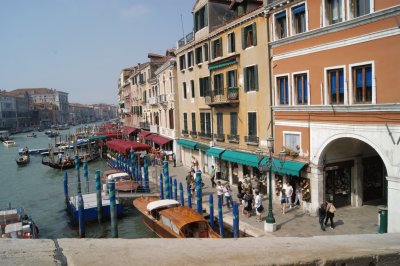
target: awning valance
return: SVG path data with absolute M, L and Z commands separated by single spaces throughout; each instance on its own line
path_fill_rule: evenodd
M 185 148 L 194 150 L 196 148 L 196 144 L 198 143 L 191 141 L 182 139 L 178 139 L 177 142 L 177 144 Z
M 145 137 L 153 133 L 150 133 L 152 132 L 142 130 L 139 134 L 138 132 L 138 137 Z
M 196 146 L 197 149 L 205 151 L 209 150 L 211 148 L 207 145 L 201 144 L 202 143 L 197 143 Z
M 128 135 L 130 135 L 139 129 L 127 126 L 125 126 L 121 128 L 121 131 Z
M 122 154 L 128 154 L 132 148 L 135 151 L 148 151 L 152 148 L 149 145 L 138 142 L 133 141 L 121 140 L 117 139 L 119 140 L 113 140 L 109 141 L 108 140 L 106 144 L 109 149 L 116 151 Z
M 232 60 L 222 62 L 218 62 L 213 64 L 210 64 L 208 67 L 209 70 L 212 70 L 228 66 L 232 65 L 237 63 L 236 59 L 232 59 Z
M 222 160 L 239 163 L 243 165 L 246 165 L 254 167 L 258 167 L 258 163 L 259 161 L 256 155 L 237 151 L 226 150 L 226 151 L 222 153 L 221 158 Z
M 155 143 L 162 146 L 163 145 L 167 143 L 172 141 L 172 139 L 170 139 L 157 135 L 153 135 L 152 139 L 151 140 Z
M 213 156 L 217 158 L 220 158 L 221 154 L 226 150 L 212 147 L 206 151 L 206 155 L 211 156 Z
M 279 159 L 275 158 L 273 158 L 273 160 L 272 171 L 277 173 L 289 175 L 296 176 L 300 177 L 300 173 L 306 164 L 302 162 L 285 160 L 285 161 L 282 165 Z M 261 162 L 261 164 L 265 164 L 267 159 L 268 158 L 264 158 Z

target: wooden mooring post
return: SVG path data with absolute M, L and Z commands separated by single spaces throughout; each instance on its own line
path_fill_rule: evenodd
M 219 227 L 220 235 L 223 239 L 224 238 L 223 221 L 222 203 L 222 201 L 221 197 L 218 197 L 218 217 Z
M 160 193 L 160 199 L 164 199 L 164 195 L 163 182 L 163 177 L 161 173 L 159 177 Z
M 65 203 L 67 207 L 68 205 L 69 200 L 68 191 L 68 176 L 67 171 L 64 171 L 64 191 Z
M 190 185 L 188 183 L 187 187 L 188 203 L 188 207 L 191 208 L 192 208 L 192 197 Z
M 214 230 L 214 208 L 213 195 L 214 194 L 210 193 L 209 198 L 209 219 L 210 225 Z
M 233 204 L 233 230 L 234 238 L 239 238 L 239 212 L 238 203 L 235 201 Z
M 101 223 L 102 221 L 102 194 L 100 176 L 100 172 L 98 169 L 95 173 L 96 191 L 97 207 L 97 211 L 98 223 Z
M 110 207 L 111 227 L 112 237 L 114 238 L 118 238 L 117 218 L 116 202 L 115 187 L 115 180 L 111 180 L 113 181 L 109 183 L 109 191 Z
M 77 193 L 81 193 L 81 182 L 80 178 L 79 161 L 78 154 L 75 154 L 74 159 L 75 168 L 77 173 Z
M 168 165 L 168 161 L 165 160 L 164 163 L 163 171 L 165 183 L 165 195 L 166 199 L 171 199 L 169 183 L 169 174 Z
M 173 187 L 174 191 L 173 195 L 174 193 L 174 198 L 177 202 L 178 199 L 177 186 L 177 181 L 178 180 L 174 179 Z
M 181 205 L 184 206 L 185 206 L 184 201 L 185 203 L 184 194 L 182 182 L 179 183 L 180 197 Z
M 80 238 L 84 238 L 85 236 L 85 225 L 84 208 L 84 203 L 83 198 L 81 192 L 80 194 L 79 192 L 77 201 L 78 205 L 78 209 L 79 225 L 79 236 Z
M 197 170 L 196 175 L 196 180 L 195 178 L 196 184 L 196 200 L 197 208 L 196 208 L 198 213 L 202 215 L 203 214 L 202 205 L 202 183 L 201 170 Z

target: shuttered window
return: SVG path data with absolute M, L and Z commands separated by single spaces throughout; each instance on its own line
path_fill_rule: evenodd
M 249 112 L 248 115 L 248 136 L 257 136 L 257 113 L 253 112 Z
M 246 92 L 251 91 L 257 91 L 258 89 L 258 67 L 259 66 L 256 65 L 252 66 L 244 68 L 244 89 Z
M 256 23 L 254 23 L 252 24 L 247 26 L 243 28 L 242 29 L 242 48 L 244 49 L 251 46 L 256 46 L 257 44 L 257 38 Z
M 191 114 L 192 118 L 191 116 L 192 122 L 192 131 L 195 132 L 196 132 L 196 113 L 193 113 Z
M 223 113 L 219 112 L 218 114 L 217 112 L 217 134 L 223 134 Z
M 230 115 L 230 134 L 234 136 L 238 134 L 238 113 L 236 112 L 231 112 Z

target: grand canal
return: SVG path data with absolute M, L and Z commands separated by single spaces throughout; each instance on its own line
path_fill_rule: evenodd
M 70 225 L 68 216 L 65 210 L 63 190 L 63 172 L 41 164 L 41 155 L 32 155 L 30 163 L 26 166 L 21 167 L 16 164 L 15 160 L 18 156 L 18 150 L 26 146 L 30 148 L 47 148 L 49 143 L 54 145 L 54 139 L 49 138 L 42 132 L 36 132 L 37 138 L 26 137 L 29 133 L 18 134 L 13 136 L 17 146 L 8 148 L 1 144 L 0 147 L 0 209 L 4 209 L 8 207 L 10 202 L 13 207 L 22 206 L 32 217 L 39 227 L 40 231 L 40 238 L 69 238 L 78 237 L 78 229 Z M 125 216 L 118 220 L 118 230 L 120 238 L 141 238 L 156 237 L 156 235 L 152 232 L 143 224 L 138 212 L 134 209 L 130 207 L 125 209 Z M 93 223 L 86 226 L 86 237 L 93 238 L 104 238 L 111 237 L 110 221 L 106 221 L 101 224 Z M 94 187 L 94 172 L 98 170 L 102 171 L 108 168 L 103 160 L 99 160 L 88 165 L 90 181 Z M 71 180 L 76 176 L 76 171 L 72 170 L 67 170 Z M 70 131 L 61 131 L 61 134 L 75 133 L 75 128 L 71 128 Z

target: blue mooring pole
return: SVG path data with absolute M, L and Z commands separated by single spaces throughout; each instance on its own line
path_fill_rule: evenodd
M 133 149 L 131 149 L 130 152 L 130 159 L 131 171 L 131 175 L 132 181 L 135 177 L 135 157 Z
M 211 229 L 212 227 L 214 230 L 214 210 L 213 195 L 214 194 L 210 193 L 209 198 L 209 215 L 210 213 L 209 217 Z
M 191 208 L 192 208 L 192 199 L 190 198 L 192 198 L 190 186 L 188 183 L 187 187 L 188 201 L 188 207 Z
M 74 159 L 75 168 L 77 173 L 77 194 L 81 193 L 81 182 L 80 178 L 79 163 L 79 159 L 77 154 L 75 154 Z
M 81 193 L 79 193 L 78 196 L 77 200 L 78 202 L 78 208 L 79 226 L 79 236 L 80 238 L 84 238 L 85 236 L 85 225 L 84 208 L 84 203 L 83 198 Z
M 83 173 L 86 183 L 86 192 L 89 193 L 89 182 L 88 171 L 88 167 L 86 159 L 83 162 Z
M 164 175 L 165 185 L 165 195 L 166 199 L 170 199 L 172 198 L 170 194 L 169 181 L 169 176 L 168 161 L 165 160 L 164 163 L 163 171 Z
M 233 204 L 233 228 L 234 238 L 239 238 L 239 212 L 238 203 L 235 201 Z
M 173 181 L 171 175 L 169 178 L 169 187 L 170 199 L 171 199 L 175 198 L 173 196 Z
M 102 195 L 101 186 L 100 175 L 100 171 L 98 170 L 96 170 L 95 174 L 96 190 L 97 208 L 97 212 L 98 222 L 101 223 L 102 219 Z
M 164 195 L 163 182 L 163 177 L 161 173 L 159 178 L 160 186 L 160 199 L 164 199 Z
M 149 193 L 150 191 L 149 181 L 148 164 L 148 159 L 146 155 L 144 158 L 144 184 L 145 192 Z
M 222 201 L 220 197 L 218 197 L 218 216 L 220 236 L 223 238 L 224 238 L 223 224 L 223 220 L 222 205 Z
M 181 182 L 179 183 L 180 197 L 181 205 L 184 206 L 185 206 L 184 201 L 185 201 L 184 196 L 183 186 Z
M 68 175 L 66 171 L 64 171 L 64 189 L 65 203 L 68 208 L 69 197 L 68 194 Z
M 110 188 L 109 192 L 110 208 L 111 226 L 112 237 L 114 238 L 118 238 L 117 218 L 116 208 L 116 204 L 115 185 L 115 180 L 111 180 L 113 181 L 109 183 L 109 188 Z
M 178 180 L 174 179 L 174 185 L 173 183 L 174 189 L 174 198 L 177 202 L 178 198 L 177 185 L 177 181 Z
M 197 212 L 202 215 L 203 212 L 202 207 L 202 183 L 201 170 L 197 170 L 196 175 L 196 198 L 197 208 Z

